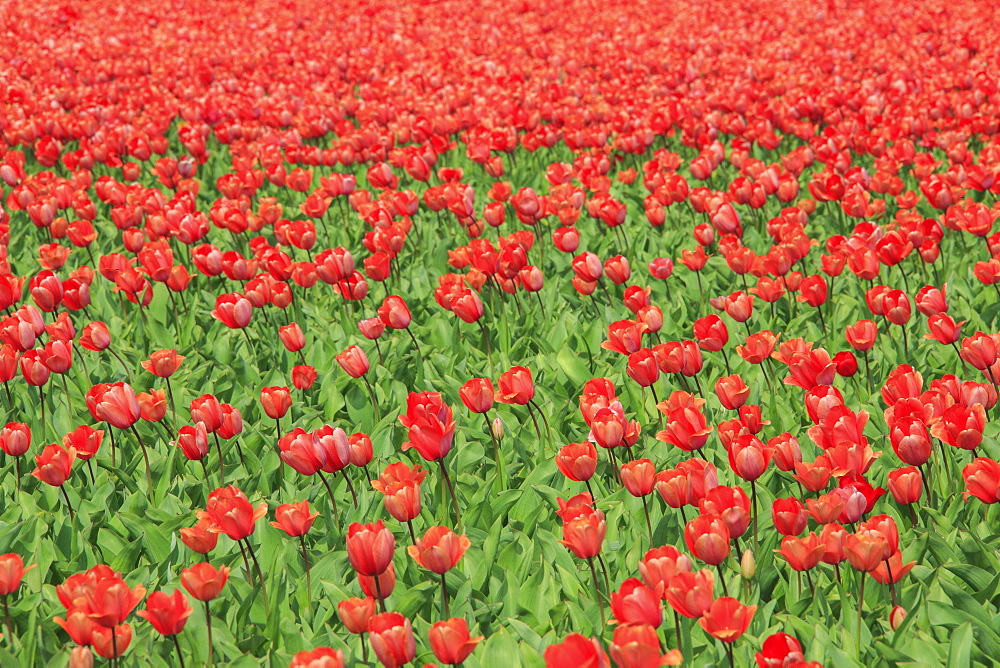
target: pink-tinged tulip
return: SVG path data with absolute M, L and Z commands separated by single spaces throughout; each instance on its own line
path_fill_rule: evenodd
M 729 555 L 731 548 L 730 541 L 731 537 L 727 525 L 721 517 L 716 515 L 701 515 L 687 523 L 684 530 L 684 538 L 689 551 L 697 558 L 711 565 L 718 565 Z
M 395 538 L 389 529 L 385 527 L 383 522 L 380 520 L 373 524 L 352 523 L 349 527 L 346 539 L 348 556 L 352 567 L 358 574 L 368 576 L 377 576 L 384 572 L 391 564 L 395 547 Z
M 355 634 L 367 633 L 368 623 L 375 614 L 376 602 L 374 598 L 368 597 L 363 599 L 354 597 L 340 602 L 337 606 L 337 615 L 350 633 Z
M 400 614 L 393 612 L 388 612 L 373 616 L 369 622 L 368 631 L 370 644 L 377 657 L 385 668 L 398 668 L 413 660 L 416 654 L 416 648 L 415 639 L 410 621 Z
M 974 496 L 984 503 L 991 504 L 1000 502 L 1000 463 L 985 457 L 979 457 L 963 468 L 962 474 L 966 489 L 964 497 L 967 502 L 970 496 Z
M 353 345 L 343 352 L 334 357 L 343 370 L 353 377 L 358 378 L 364 376 L 370 368 L 370 364 L 366 354 L 359 346 Z

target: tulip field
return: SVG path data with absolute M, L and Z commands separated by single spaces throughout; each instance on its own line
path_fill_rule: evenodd
M 763 3 L 422 0 L 418 2 L 10 0 L 0 3 L 0 594 L 0 667 L 427 666 L 530 668 L 1000 666 L 1000 27 L 996 2 L 797 0 Z

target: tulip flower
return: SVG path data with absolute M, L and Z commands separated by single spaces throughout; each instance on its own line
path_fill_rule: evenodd
M 192 610 L 187 598 L 182 591 L 178 589 L 171 596 L 161 591 L 154 592 L 147 600 L 145 609 L 135 613 L 146 620 L 161 634 L 167 636 L 175 636 L 182 631 Z M 178 655 L 181 656 L 180 647 L 176 644 Z
M 15 464 L 16 486 L 19 493 L 21 489 L 21 457 L 28 451 L 31 441 L 31 429 L 26 423 L 10 422 L 0 432 L 0 448 L 8 455 L 14 458 Z
M 208 641 L 207 646 L 207 664 L 212 665 L 212 629 L 210 609 L 210 601 L 217 597 L 227 582 L 230 571 L 229 566 L 221 566 L 217 571 L 210 563 L 203 562 L 182 570 L 180 579 L 184 588 L 196 599 L 204 602 L 205 608 Z
M 288 668 L 344 668 L 345 662 L 343 651 L 328 647 L 321 647 L 310 650 L 305 650 L 297 652 L 293 657 L 291 662 Z
M 442 526 L 436 526 L 430 528 L 416 544 L 408 547 L 408 553 L 421 566 L 441 576 L 441 581 L 445 616 L 449 616 L 448 596 L 445 578 L 445 573 L 456 565 L 471 544 L 467 536 L 455 534 L 450 528 Z
M 571 443 L 561 448 L 555 458 L 557 467 L 568 479 L 580 482 L 587 482 L 595 474 L 598 456 L 596 448 L 590 441 L 582 443 Z
M 377 657 L 385 668 L 398 668 L 413 660 L 416 653 L 415 639 L 410 621 L 399 613 L 392 612 L 376 615 L 370 619 L 368 626 L 369 642 Z
M 646 666 L 672 666 L 681 665 L 683 657 L 678 649 L 671 650 L 666 654 L 661 656 L 659 640 L 655 628 L 647 624 L 639 623 L 617 625 L 610 648 L 610 655 L 616 666 L 623 668 L 640 668 Z
M 11 638 L 15 637 L 15 631 L 8 605 L 8 597 L 19 589 L 24 575 L 38 565 L 33 564 L 25 568 L 22 557 L 16 553 L 0 554 L 0 599 L 3 605 L 8 633 Z
M 662 622 L 662 611 L 660 602 L 662 585 L 652 589 L 646 586 L 637 578 L 629 578 L 622 585 L 618 592 L 612 593 L 610 599 L 612 613 L 615 619 L 619 624 L 638 623 L 647 624 L 654 627 L 659 627 Z
M 797 639 L 788 634 L 778 632 L 765 639 L 761 651 L 754 655 L 759 668 L 782 668 L 787 665 L 794 665 L 798 662 L 804 662 L 804 655 L 802 646 Z
M 383 573 L 391 565 L 395 546 L 395 539 L 391 532 L 385 527 L 383 522 L 380 520 L 373 524 L 367 524 L 353 523 L 349 526 L 346 538 L 348 556 L 352 567 L 359 575 L 368 576 L 377 576 Z
M 188 548 L 197 553 L 202 554 L 206 554 L 216 547 L 219 533 L 212 531 L 213 524 L 210 519 L 205 518 L 198 521 L 195 526 L 180 529 L 179 533 L 182 541 Z
M 439 621 L 432 625 L 428 633 L 428 641 L 437 660 L 446 665 L 458 665 L 465 661 L 475 648 L 484 638 L 483 636 L 472 638 L 465 618 L 452 618 L 445 621 Z
M 612 668 L 607 655 L 601 647 L 597 639 L 591 639 L 576 633 L 571 633 L 560 643 L 554 644 L 547 647 L 544 653 L 546 668 L 564 668 L 571 666 L 578 668 Z

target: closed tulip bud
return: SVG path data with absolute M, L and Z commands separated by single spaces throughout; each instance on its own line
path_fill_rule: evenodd
M 393 612 L 388 612 L 374 616 L 369 622 L 368 633 L 371 646 L 380 662 L 387 668 L 398 668 L 413 660 L 416 654 L 416 648 L 415 639 L 410 621 L 401 614 Z
M 435 622 L 428 633 L 428 641 L 437 660 L 446 665 L 458 665 L 465 661 L 475 648 L 484 638 L 483 636 L 471 637 L 466 620 L 462 618 L 452 618 L 446 621 Z
M 895 632 L 903 622 L 907 616 L 907 611 L 902 607 L 897 605 L 892 608 L 889 617 L 890 628 Z
M 224 565 L 217 569 L 207 562 L 201 562 L 189 568 L 183 569 L 181 573 L 181 583 L 191 596 L 200 601 L 210 601 L 217 597 L 227 582 L 230 568 Z
M 498 442 L 502 442 L 504 435 L 504 424 L 500 417 L 495 417 L 491 424 L 491 430 L 493 437 Z
M 343 370 L 353 377 L 358 378 L 364 376 L 370 368 L 370 364 L 366 354 L 359 346 L 354 345 L 336 356 L 336 360 Z
M 746 580 L 750 580 L 754 579 L 756 572 L 756 565 L 754 556 L 752 550 L 746 549 L 744 551 L 740 561 L 740 567 L 741 577 Z
M 348 631 L 353 634 L 362 634 L 368 632 L 368 623 L 375 614 L 376 602 L 374 598 L 370 597 L 360 598 L 352 597 L 337 604 L 337 615 Z

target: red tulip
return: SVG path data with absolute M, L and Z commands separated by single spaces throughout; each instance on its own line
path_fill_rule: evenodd
M 812 532 L 801 538 L 786 535 L 782 540 L 780 549 L 774 551 L 781 554 L 795 571 L 810 570 L 820 563 L 826 549 L 826 544 Z
M 616 621 L 621 624 L 632 623 L 642 623 L 657 627 L 662 623 L 661 594 L 661 588 L 653 589 L 646 586 L 637 578 L 630 578 L 624 582 L 618 592 L 612 592 L 610 602 L 612 613 Z
M 775 499 L 772 505 L 772 517 L 775 529 L 785 536 L 797 536 L 808 526 L 808 515 L 801 501 L 794 497 Z
M 10 422 L 0 431 L 0 447 L 8 456 L 19 457 L 23 455 L 28 451 L 31 441 L 31 429 L 26 423 Z
M 310 650 L 305 650 L 297 652 L 293 657 L 291 662 L 288 668 L 344 668 L 345 664 L 344 655 L 342 651 L 327 647 L 320 647 Z
M 210 601 L 217 597 L 227 582 L 230 568 L 224 565 L 217 569 L 207 562 L 200 562 L 189 568 L 183 569 L 180 577 L 182 586 L 196 599 L 202 601 Z
M 280 419 L 286 415 L 291 406 L 292 402 L 289 388 L 285 387 L 264 387 L 260 393 L 260 402 L 265 413 L 269 417 L 273 419 Z
M 506 404 L 517 405 L 524 405 L 529 403 L 534 396 L 534 386 L 530 370 L 522 366 L 516 366 L 501 375 L 498 381 L 498 387 L 495 397 L 496 401 Z
M 308 533 L 319 513 L 310 513 L 308 500 L 292 504 L 283 504 L 278 506 L 275 511 L 276 521 L 271 522 L 271 525 L 285 532 L 292 537 L 302 536 Z
M 671 577 L 664 592 L 664 598 L 673 609 L 679 614 L 689 618 L 697 618 L 702 616 L 711 606 L 714 599 L 714 575 L 710 570 L 704 569 L 697 572 L 680 572 Z
M 463 535 L 457 535 L 449 528 L 442 526 L 434 526 L 427 530 L 422 538 L 418 540 L 416 545 L 409 546 L 407 551 L 410 555 L 419 565 L 440 575 L 453 568 L 471 545 L 469 539 Z
M 173 595 L 168 595 L 161 591 L 154 592 L 147 600 L 145 609 L 135 613 L 146 620 L 162 635 L 175 635 L 181 632 L 186 624 L 188 618 L 193 611 L 184 593 L 179 589 L 174 591 Z
M 441 621 L 434 623 L 428 633 L 428 641 L 437 660 L 446 665 L 458 665 L 465 661 L 479 643 L 483 640 L 483 636 L 471 638 L 466 620 L 462 618 L 452 618 L 446 621 Z
M 544 651 L 544 658 L 546 662 L 546 668 L 566 668 L 570 666 L 577 668 L 612 668 L 608 657 L 596 639 L 591 639 L 576 633 L 572 633 L 567 636 L 563 642 L 551 645 Z
M 413 660 L 416 653 L 415 638 L 412 629 L 411 622 L 402 615 L 394 612 L 388 612 L 373 616 L 369 623 L 368 631 L 371 646 L 380 662 L 387 668 L 398 668 Z
M 713 602 L 710 608 L 699 621 L 703 629 L 712 636 L 724 642 L 730 643 L 734 642 L 746 632 L 758 607 L 751 605 L 747 607 L 732 597 L 721 597 Z
M 25 568 L 23 560 L 19 554 L 13 553 L 9 553 L 0 556 L 0 596 L 8 596 L 16 592 L 20 586 L 24 574 L 36 567 L 36 563 Z
M 684 530 L 685 542 L 690 552 L 703 561 L 711 565 L 720 564 L 729 554 L 731 549 L 730 542 L 731 537 L 727 525 L 719 515 L 701 515 L 688 522 Z
M 197 553 L 202 554 L 206 554 L 216 547 L 218 539 L 218 533 L 211 530 L 213 525 L 209 519 L 201 519 L 192 527 L 181 528 L 179 532 L 182 541 L 188 548 Z
M 454 437 L 455 425 L 450 407 L 444 403 L 439 393 L 431 392 L 409 393 L 407 400 L 407 414 L 399 416 L 400 423 L 408 430 L 409 442 L 403 444 L 403 449 L 415 448 L 425 460 L 434 461 L 441 459 L 450 451 Z
M 475 378 L 466 382 L 459 391 L 460 397 L 467 408 L 474 413 L 486 413 L 493 407 L 495 390 L 492 381 L 488 378 Z
M 597 462 L 597 451 L 594 445 L 589 442 L 571 443 L 561 448 L 556 456 L 556 466 L 568 479 L 580 482 L 589 480 L 595 474 Z
M 151 356 L 149 360 L 145 360 L 140 363 L 143 369 L 158 377 L 164 378 L 168 378 L 176 372 L 185 357 L 178 355 L 176 350 L 172 349 L 155 351 Z
M 348 556 L 352 567 L 358 574 L 368 576 L 377 576 L 384 572 L 392 562 L 395 546 L 395 539 L 392 533 L 385 527 L 383 522 L 380 520 L 373 524 L 352 523 L 349 527 L 346 539 Z
M 352 345 L 345 351 L 335 356 L 336 360 L 343 370 L 353 377 L 358 378 L 363 376 L 368 372 L 370 365 L 368 358 L 362 349 L 356 345 Z
M 36 468 L 31 475 L 52 486 L 61 487 L 70 476 L 73 462 L 76 458 L 76 451 L 72 448 L 67 449 L 57 444 L 51 444 L 46 446 L 42 453 L 36 456 Z
M 969 496 L 974 496 L 983 502 L 989 504 L 1000 502 L 1000 463 L 985 457 L 979 457 L 963 468 L 962 474 L 966 489 L 963 497 L 968 501 Z
M 338 616 L 349 632 L 353 634 L 362 634 L 367 632 L 370 619 L 375 615 L 376 603 L 375 598 L 367 597 L 363 599 L 354 597 L 340 602 L 337 606 L 337 612 Z
M 301 350 L 305 347 L 305 338 L 301 328 L 298 324 L 294 322 L 286 326 L 279 327 L 279 338 L 285 348 L 290 352 L 297 352 Z
M 795 637 L 785 633 L 775 633 L 764 640 L 762 651 L 755 654 L 758 668 L 783 668 L 787 666 L 794 665 L 798 662 L 804 662 L 804 656 L 801 644 Z
M 395 329 L 405 329 L 409 327 L 412 319 L 410 312 L 405 301 L 399 296 L 393 295 L 385 298 L 378 310 L 379 317 L 386 326 Z
M 206 506 L 206 510 L 198 512 L 199 518 L 206 517 L 213 522 L 217 531 L 224 533 L 232 539 L 237 541 L 245 539 L 254 532 L 256 522 L 267 513 L 267 503 L 261 503 L 255 509 L 243 492 L 233 485 L 217 489 L 210 494 Z
M 674 546 L 666 545 L 661 547 L 648 550 L 638 566 L 643 581 L 650 587 L 654 589 L 661 586 L 664 591 L 669 580 L 679 572 L 689 572 L 693 569 L 690 559 L 681 553 Z
M 250 301 L 238 293 L 219 295 L 216 301 L 216 307 L 211 313 L 212 317 L 218 320 L 231 329 L 243 329 L 250 323 L 253 313 L 253 307 Z

